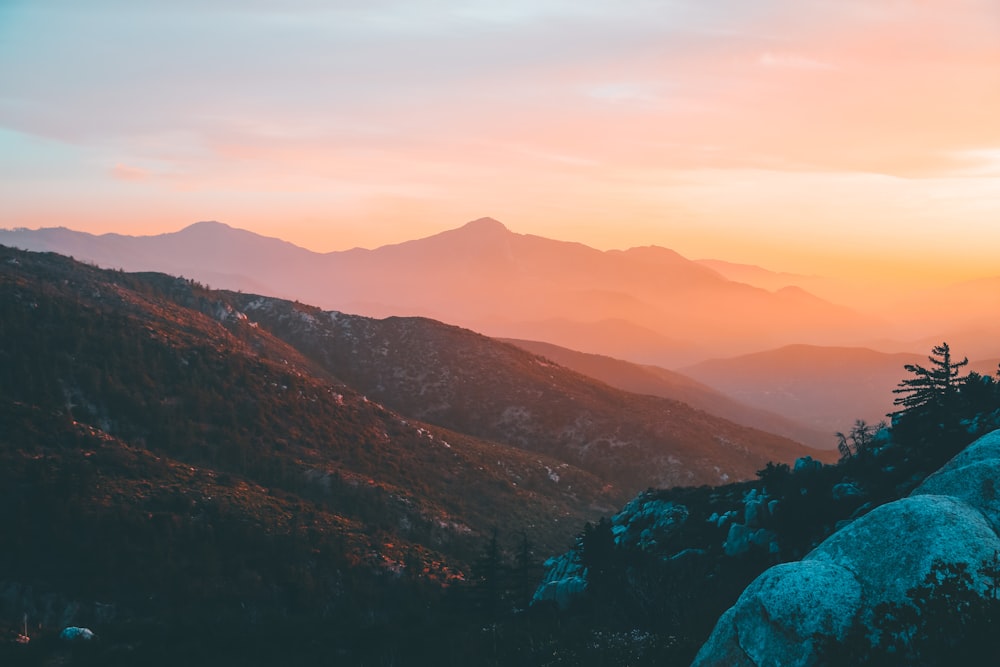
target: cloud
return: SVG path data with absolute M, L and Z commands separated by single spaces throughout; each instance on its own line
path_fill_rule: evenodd
M 110 170 L 112 175 L 116 179 L 126 181 L 146 181 L 150 176 L 149 172 L 144 168 L 118 163 Z
M 958 175 L 974 176 L 988 176 L 995 177 L 1000 176 L 1000 147 L 984 148 L 955 151 L 952 156 L 960 165 L 955 171 Z
M 758 57 L 758 63 L 762 66 L 768 68 L 786 69 L 807 70 L 833 70 L 837 68 L 828 63 L 791 53 L 776 53 L 766 52 Z

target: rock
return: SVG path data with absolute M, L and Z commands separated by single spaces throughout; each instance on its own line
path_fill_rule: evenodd
M 731 524 L 727 537 L 723 545 L 724 552 L 728 556 L 735 556 L 747 552 L 754 545 L 767 548 L 770 553 L 776 553 L 778 549 L 777 544 L 777 535 L 771 530 L 760 528 L 752 528 L 744 524 Z
M 968 563 L 974 572 L 1000 548 L 1000 486 L 992 481 L 1000 478 L 1000 430 L 977 440 L 914 490 L 909 497 L 878 507 L 851 522 L 819 545 L 801 561 L 772 567 L 750 584 L 731 609 L 723 615 L 692 665 L 803 666 L 815 664 L 815 634 L 841 639 L 856 614 L 865 623 L 880 602 L 904 602 L 907 590 L 923 582 L 935 559 Z M 974 581 L 982 591 L 986 582 Z
M 980 512 L 952 496 L 913 496 L 880 506 L 822 542 L 803 560 L 818 560 L 837 564 L 855 573 L 866 589 L 866 593 L 875 603 L 883 601 L 901 602 L 906 600 L 906 591 L 922 582 L 936 559 L 968 562 L 975 568 L 992 556 L 995 549 L 1000 549 L 1000 539 Z
M 656 498 L 648 492 L 638 495 L 611 519 L 611 530 L 616 544 L 646 551 L 652 550 L 688 519 L 690 510 L 681 504 Z M 587 584 L 587 571 L 578 563 L 576 551 L 571 551 L 559 556 L 548 559 L 545 563 L 547 570 L 542 582 L 533 594 L 532 602 L 553 601 L 562 609 L 567 608 L 574 597 L 585 591 Z
M 862 490 L 853 482 L 842 482 L 842 483 L 835 484 L 831 490 L 831 496 L 834 501 L 837 501 L 852 497 L 858 497 L 863 495 Z
M 1000 431 L 995 431 L 971 444 L 937 472 L 929 476 L 910 495 L 932 494 L 937 495 L 949 495 L 962 500 L 983 513 L 995 531 L 1000 531 L 1000 476 L 997 471 L 1000 467 Z
M 637 546 L 643 549 L 651 548 L 685 522 L 689 515 L 688 508 L 681 504 L 649 497 L 645 494 L 641 494 L 626 505 L 624 509 L 612 518 L 612 532 L 617 544 L 632 547 Z
M 723 546 L 724 551 L 727 556 L 734 556 L 743 553 L 749 549 L 749 532 L 745 524 L 734 523 L 730 525 L 730 528 Z
M 758 528 L 762 526 L 768 514 L 767 501 L 767 497 L 763 495 L 748 494 L 747 498 L 744 502 L 744 523 L 749 527 L 754 528 Z
M 794 464 L 793 471 L 797 473 L 809 470 L 818 470 L 822 469 L 823 465 L 821 461 L 815 460 L 810 456 L 806 456 L 796 459 Z
M 76 642 L 79 641 L 91 641 L 96 637 L 90 629 L 79 627 L 71 626 L 63 629 L 59 636 L 61 640 Z
M 814 633 L 844 635 L 861 603 L 862 587 L 849 570 L 831 563 L 816 561 L 804 564 L 790 563 L 771 568 L 749 586 L 733 609 L 732 621 L 739 634 L 740 645 L 752 664 L 803 664 L 804 659 L 811 654 Z
M 532 599 L 532 603 L 547 601 L 552 601 L 561 609 L 567 609 L 574 598 L 586 590 L 587 582 L 585 576 L 575 575 L 554 581 L 543 583 L 536 591 Z
M 771 553 L 777 553 L 779 549 L 777 542 L 777 536 L 774 532 L 763 527 L 771 518 L 773 509 L 777 506 L 777 500 L 769 499 L 765 492 L 752 489 L 743 497 L 743 523 L 731 523 L 730 527 L 723 545 L 724 552 L 729 556 L 734 556 L 747 552 L 753 544 L 765 548 Z M 735 512 L 728 512 L 717 522 L 720 527 L 724 524 L 724 520 L 735 516 Z
M 586 570 L 574 559 L 574 551 L 545 560 L 544 566 L 548 569 L 542 582 L 536 590 L 531 602 L 554 601 L 561 610 L 567 608 L 575 596 L 583 592 L 586 588 Z

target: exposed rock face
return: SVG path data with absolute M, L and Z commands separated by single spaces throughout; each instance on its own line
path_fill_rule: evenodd
M 611 519 L 612 534 L 617 545 L 647 551 L 655 549 L 658 540 L 666 539 L 689 518 L 689 509 L 681 504 L 652 497 L 646 493 L 641 493 Z M 568 608 L 574 598 L 586 590 L 587 582 L 587 570 L 580 564 L 577 550 L 572 550 L 564 554 L 549 559 L 543 564 L 547 569 L 546 574 L 533 596 L 533 602 L 553 601 L 562 609 Z M 677 558 L 691 554 L 699 550 L 689 549 L 671 556 Z
M 772 553 L 778 552 L 777 536 L 774 532 L 761 527 L 773 513 L 778 501 L 769 499 L 765 493 L 752 488 L 743 499 L 744 511 L 743 523 L 732 523 L 723 546 L 726 555 L 733 556 L 749 551 L 752 545 L 766 547 Z
M 616 544 L 645 550 L 655 546 L 657 539 L 662 539 L 687 520 L 689 512 L 686 506 L 674 502 L 648 498 L 645 494 L 640 494 L 623 508 L 624 509 L 612 518 L 612 529 Z
M 551 601 L 555 602 L 560 609 L 566 609 L 574 598 L 586 589 L 586 569 L 575 560 L 574 552 L 570 551 L 566 554 L 548 559 L 544 564 L 548 572 L 534 594 L 532 602 Z
M 968 563 L 974 571 L 1000 548 L 1000 491 L 993 482 L 1000 479 L 1000 430 L 980 438 L 925 481 L 906 498 L 881 506 L 846 526 L 819 545 L 801 561 L 772 567 L 750 584 L 733 607 L 724 614 L 692 665 L 697 666 L 806 666 L 816 663 L 813 638 L 816 633 L 841 639 L 856 613 L 866 622 L 879 602 L 904 602 L 907 590 L 923 582 L 935 559 Z

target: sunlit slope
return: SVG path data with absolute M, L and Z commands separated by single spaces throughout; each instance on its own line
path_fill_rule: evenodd
M 464 567 L 478 548 L 479 540 L 497 525 L 512 534 L 524 528 L 537 544 L 561 547 L 575 524 L 594 516 L 621 494 L 604 481 L 561 460 L 445 430 L 405 418 L 345 385 L 287 344 L 239 315 L 220 294 L 165 275 L 134 275 L 99 270 L 56 255 L 27 253 L 0 248 L 0 390 L 4 404 L 27 406 L 53 422 L 82 424 L 130 447 L 269 490 L 281 497 L 292 496 L 368 530 L 384 533 L 386 544 L 420 544 L 448 557 L 455 567 Z M 98 474 L 144 475 L 141 468 L 108 471 L 96 465 Z M 21 443 L 8 439 L 6 446 L 18 449 Z
M 290 343 L 366 395 L 403 414 L 458 431 L 556 457 L 594 473 L 619 488 L 635 491 L 652 486 L 714 483 L 751 477 L 768 461 L 790 461 L 813 451 L 791 440 L 739 425 L 670 399 L 624 392 L 516 347 L 461 328 L 422 318 L 388 318 L 381 320 L 326 311 L 286 301 L 230 293 L 230 298 L 247 317 Z

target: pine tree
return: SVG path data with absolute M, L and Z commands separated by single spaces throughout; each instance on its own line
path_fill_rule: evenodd
M 902 415 L 929 411 L 938 412 L 952 408 L 961 380 L 959 376 L 960 369 L 968 364 L 968 358 L 953 363 L 949 345 L 945 342 L 932 348 L 932 354 L 928 358 L 931 363 L 930 369 L 918 364 L 908 364 L 903 367 L 915 376 L 901 381 L 893 393 L 901 395 L 894 400 L 894 404 L 903 408 L 891 415 L 894 419 Z
M 874 425 L 869 424 L 864 420 L 858 418 L 848 434 L 839 431 L 835 433 L 838 442 L 838 448 L 842 460 L 849 459 L 854 456 L 864 454 L 871 449 L 876 440 L 876 436 L 887 426 L 884 421 Z
M 582 534 L 577 539 L 579 563 L 586 569 L 587 593 L 599 605 L 609 604 L 623 588 L 620 557 L 615 542 L 611 521 L 606 517 L 602 517 L 597 524 L 587 523 Z
M 498 536 L 498 530 L 494 526 L 491 537 L 480 556 L 473 564 L 472 572 L 474 580 L 473 596 L 478 607 L 491 619 L 496 619 L 499 613 L 504 592 L 503 581 L 505 574 L 504 564 Z
M 533 559 L 532 545 L 527 536 L 526 532 L 522 531 L 516 553 L 514 567 L 512 574 L 512 584 L 516 603 L 526 609 L 530 603 L 541 574 L 539 564 Z

